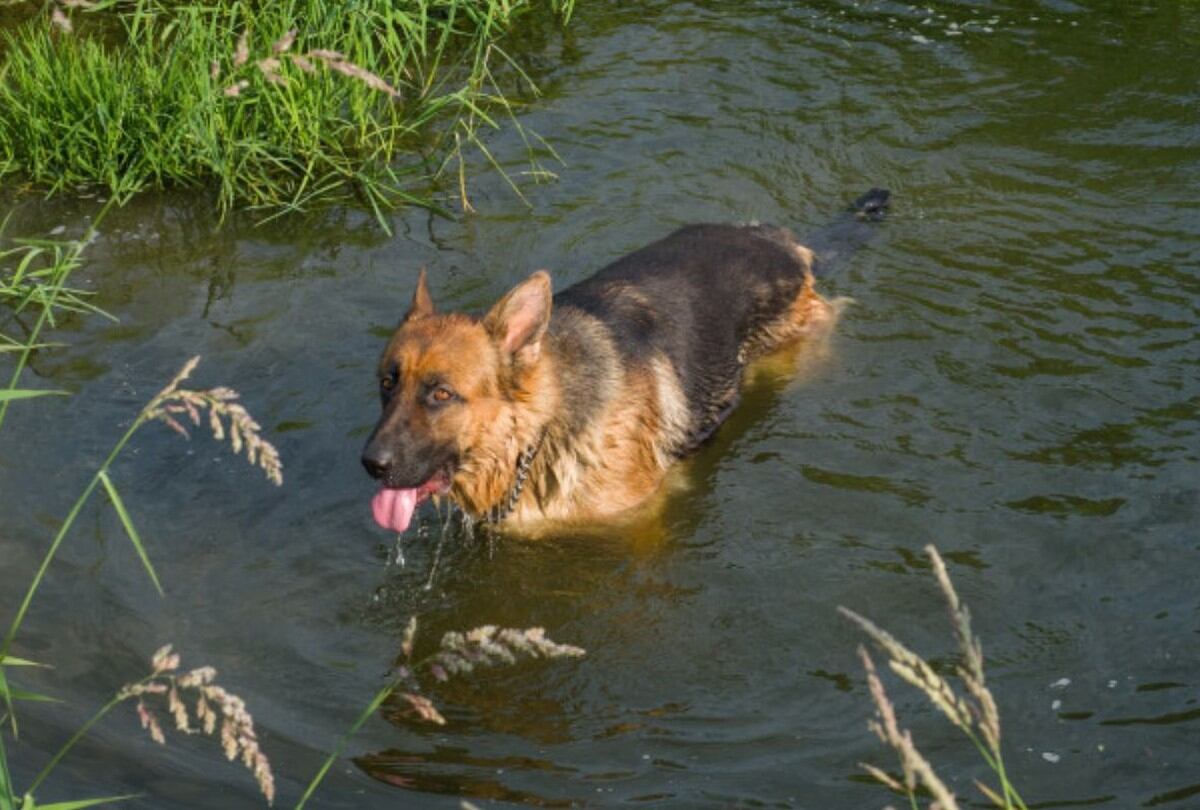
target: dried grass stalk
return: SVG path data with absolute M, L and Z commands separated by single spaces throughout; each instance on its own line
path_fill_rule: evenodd
M 309 50 L 306 56 L 323 64 L 329 69 L 360 81 L 372 89 L 385 93 L 394 98 L 399 98 L 401 94 L 387 82 L 376 74 L 347 60 L 344 55 L 336 51 L 319 49 Z
M 451 632 L 444 634 L 438 650 L 420 661 L 414 662 L 413 658 L 418 622 L 414 615 L 407 624 L 401 645 L 402 664 L 397 667 L 393 688 L 403 685 L 409 690 L 398 693 L 408 704 L 405 708 L 424 721 L 444 725 L 446 721 L 431 701 L 420 694 L 419 671 L 428 671 L 438 682 L 445 682 L 451 675 L 471 673 L 478 666 L 516 663 L 520 657 L 537 658 L 581 657 L 586 653 L 582 648 L 557 643 L 547 638 L 544 629 L 539 627 L 523 629 L 501 628 L 491 625 L 478 627 L 465 633 Z
M 940 555 L 930 544 L 925 549 L 946 604 L 962 662 L 954 669 L 966 692 L 965 699 L 922 658 L 868 619 L 842 606 L 839 611 L 862 629 L 887 654 L 889 667 L 898 676 L 921 691 L 952 723 L 970 738 L 999 779 L 1001 788 L 999 793 L 980 782 L 975 783 L 988 800 L 1007 810 L 1026 810 L 1026 805 L 1008 780 L 1002 756 L 999 712 L 993 695 L 986 685 L 982 644 L 972 631 L 969 611 L 959 598 Z M 904 772 L 903 790 L 912 798 L 918 781 L 933 793 L 936 801 L 930 808 L 955 808 L 954 799 L 913 744 L 909 732 L 899 730 L 893 707 L 887 697 L 870 656 L 860 646 L 860 653 L 877 716 L 868 726 L 878 737 L 897 752 Z M 875 766 L 863 765 L 873 777 L 894 790 L 899 783 Z
M 282 485 L 282 466 L 277 449 L 260 435 L 261 427 L 237 400 L 240 394 L 227 386 L 198 390 L 179 388 L 194 370 L 200 359 L 198 355 L 190 359 L 176 376 L 146 407 L 139 418 L 144 421 L 159 420 L 186 438 L 190 433 L 180 420 L 184 417 L 195 426 L 201 426 L 201 413 L 207 409 L 209 427 L 215 439 L 222 441 L 228 436 L 234 454 L 245 448 L 247 460 L 261 468 L 268 479 L 277 485 Z M 228 419 L 228 430 L 224 424 L 221 418 Z
M 289 53 L 298 36 L 298 29 L 292 28 L 271 45 L 271 55 L 256 61 L 255 66 L 267 81 L 280 86 L 288 85 L 287 77 L 281 72 L 282 57 L 286 56 L 299 70 L 309 74 L 315 73 L 315 63 L 322 64 L 331 70 L 361 82 L 372 89 L 398 99 L 402 96 L 399 91 L 380 76 L 364 67 L 349 61 L 343 52 L 329 49 L 311 49 L 302 55 Z M 236 72 L 250 61 L 249 31 L 241 33 L 231 65 Z M 225 96 L 237 97 L 249 86 L 249 82 L 244 79 L 227 86 L 222 91 Z M 210 73 L 214 79 L 219 75 L 219 66 L 214 62 Z
M 250 54 L 249 47 L 249 30 L 242 32 L 237 42 L 234 59 L 232 64 L 235 69 L 243 66 L 248 62 Z
M 69 18 L 65 15 L 61 9 L 56 6 L 52 9 L 51 16 L 51 22 L 53 26 L 63 32 L 68 34 L 73 31 L 73 27 Z
M 292 46 L 295 41 L 298 31 L 295 27 L 287 32 L 278 40 L 272 46 L 272 52 L 277 56 L 287 52 Z
M 959 599 L 951 581 L 942 558 L 933 545 L 926 545 L 925 550 L 930 558 L 934 573 L 947 604 L 956 640 L 965 663 L 965 667 L 958 667 L 957 673 L 974 701 L 971 707 L 989 749 L 999 750 L 1001 735 L 998 709 L 992 694 L 986 685 L 981 641 L 972 632 L 969 609 Z
M 180 656 L 172 651 L 171 645 L 166 645 L 155 652 L 151 660 L 152 673 L 140 681 L 124 686 L 117 695 L 119 700 L 137 698 L 136 709 L 142 726 L 157 744 L 166 744 L 163 725 L 153 707 L 153 703 L 163 701 L 176 729 L 187 734 L 203 733 L 212 736 L 220 723 L 219 737 L 226 757 L 232 762 L 237 757 L 253 775 L 264 797 L 272 804 L 275 794 L 275 784 L 270 762 L 258 742 L 253 719 L 243 700 L 214 682 L 218 671 L 207 666 L 180 673 Z M 184 695 L 190 695 L 194 703 L 190 713 Z M 193 714 L 195 718 L 195 726 L 190 722 Z
M 860 646 L 858 650 L 867 678 L 870 692 L 879 720 L 870 722 L 869 726 L 883 742 L 896 750 L 904 775 L 903 791 L 910 796 L 914 796 L 918 782 L 931 792 L 941 810 L 958 810 L 958 804 L 954 795 L 936 773 L 928 761 L 920 753 L 913 742 L 910 730 L 899 728 L 894 709 L 879 678 L 872 659 L 864 647 Z M 877 779 L 878 774 L 871 772 Z
M 958 695 L 946 679 L 934 671 L 928 663 L 888 633 L 864 617 L 844 607 L 839 607 L 838 611 L 855 623 L 885 650 L 889 657 L 889 667 L 903 679 L 926 694 L 930 701 L 957 727 L 965 731 L 971 730 L 972 715 L 966 701 Z
M 407 692 L 402 692 L 401 695 L 409 704 L 419 719 L 439 725 L 445 725 L 446 721 L 431 701 L 427 698 L 418 694 Z
M 467 633 L 449 632 L 443 636 L 440 650 L 433 659 L 449 674 L 470 673 L 477 666 L 488 666 L 500 663 L 512 665 L 522 655 L 534 658 L 580 657 L 586 653 L 583 649 L 575 646 L 558 644 L 546 638 L 544 629 L 540 627 L 524 629 L 498 628 L 492 624 L 475 628 Z

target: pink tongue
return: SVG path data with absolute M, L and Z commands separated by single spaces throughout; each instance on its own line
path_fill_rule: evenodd
M 372 501 L 372 509 L 375 520 L 381 527 L 400 533 L 404 532 L 408 528 L 417 503 L 418 489 L 399 489 L 383 488 L 374 497 Z

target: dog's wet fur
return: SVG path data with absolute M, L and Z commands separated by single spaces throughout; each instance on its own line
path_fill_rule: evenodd
M 670 465 L 709 438 L 736 406 L 746 367 L 757 358 L 800 339 L 827 332 L 836 319 L 836 307 L 815 290 L 814 254 L 787 230 L 769 225 L 691 225 L 620 259 L 552 298 L 550 275 L 540 270 L 515 287 L 483 316 L 436 312 L 422 270 L 410 308 L 382 354 L 378 367 L 383 413 L 363 452 L 363 465 L 384 487 L 447 495 L 470 516 L 484 517 L 513 496 L 521 453 L 533 451 L 527 479 L 504 523 L 530 526 L 541 521 L 587 521 L 615 516 L 645 501 L 661 484 Z M 873 191 L 855 203 L 858 220 L 879 218 L 887 192 Z

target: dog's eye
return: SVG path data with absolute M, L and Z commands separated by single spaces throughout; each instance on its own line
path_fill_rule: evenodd
M 431 403 L 436 404 L 445 404 L 456 398 L 456 394 L 449 388 L 445 386 L 437 386 L 431 390 L 428 396 Z
M 380 379 L 380 388 L 385 391 L 391 391 L 395 386 L 396 382 L 394 378 L 389 376 L 390 377 L 384 377 Z

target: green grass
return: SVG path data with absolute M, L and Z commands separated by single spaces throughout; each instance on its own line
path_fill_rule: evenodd
M 0 388 L 0 427 L 2 427 L 10 404 L 15 401 L 66 393 L 54 390 L 19 388 L 21 378 L 34 352 L 52 345 L 43 341 L 45 331 L 56 326 L 59 318 L 66 314 L 94 312 L 111 317 L 88 302 L 91 293 L 68 286 L 69 277 L 81 265 L 83 252 L 96 233 L 96 229 L 113 203 L 109 202 L 97 215 L 79 240 L 24 239 L 0 244 L 0 358 L 13 358 L 13 367 L 4 388 Z M 0 225 L 0 239 L 4 231 Z
M 499 43 L 519 18 L 532 12 L 567 20 L 574 0 L 283 0 L 276 2 L 169 3 L 164 0 L 107 0 L 90 9 L 71 11 L 70 32 L 52 23 L 48 12 L 4 34 L 0 49 L 0 178 L 11 174 L 52 193 L 99 186 L 120 201 L 144 189 L 171 187 L 212 188 L 222 212 L 237 206 L 280 212 L 305 208 L 317 202 L 364 204 L 376 213 L 403 203 L 433 204 L 417 192 L 420 182 L 444 170 L 449 158 L 512 107 L 496 83 L 499 69 L 521 81 L 527 79 Z M 286 50 L 276 51 L 290 31 L 296 35 Z M 338 60 L 312 55 L 331 51 L 343 56 Z

